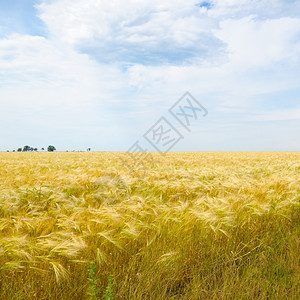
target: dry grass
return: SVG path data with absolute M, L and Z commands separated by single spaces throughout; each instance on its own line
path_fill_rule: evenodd
M 88 268 L 90 260 L 96 262 L 100 288 L 104 294 L 108 276 L 113 274 L 115 299 L 299 299 L 300 266 L 299 262 L 300 252 L 299 234 L 300 230 L 300 153 L 170 153 L 165 157 L 155 154 L 156 164 L 140 179 L 129 174 L 125 166 L 111 153 L 0 153 L 0 299 L 86 299 Z

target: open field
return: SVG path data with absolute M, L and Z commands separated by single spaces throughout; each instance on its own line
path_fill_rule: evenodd
M 300 153 L 266 153 L 169 153 L 165 157 L 154 153 L 156 163 L 140 178 L 134 176 L 113 153 L 91 153 L 0 153 L 0 299 L 89 299 L 87 291 L 93 292 L 89 278 L 89 262 L 95 262 L 97 282 L 93 286 L 101 290 L 98 296 L 102 300 L 110 274 L 113 279 L 111 288 L 114 299 L 300 299 Z

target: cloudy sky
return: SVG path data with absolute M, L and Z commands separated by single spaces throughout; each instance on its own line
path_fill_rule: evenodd
M 0 151 L 12 150 L 25 145 L 41 148 L 53 144 L 59 150 L 84 150 L 90 147 L 94 150 L 128 150 L 137 140 L 148 150 L 153 150 L 152 145 L 143 137 L 162 116 L 184 137 L 171 149 L 175 151 L 250 151 L 287 150 L 300 151 L 300 0 L 213 0 L 209 1 L 179 0 L 39 0 L 0 0 Z M 208 112 L 207 116 L 194 119 L 189 131 L 169 113 L 169 109 L 187 90 Z

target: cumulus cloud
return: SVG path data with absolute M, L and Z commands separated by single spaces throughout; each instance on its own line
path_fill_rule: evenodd
M 70 136 L 75 130 L 80 137 L 71 139 L 87 140 L 87 132 L 94 136 L 101 131 L 105 146 L 127 144 L 150 125 L 162 114 L 188 89 L 211 112 L 207 124 L 212 125 L 211 120 L 222 127 L 228 126 L 229 119 L 241 123 L 251 111 L 256 118 L 248 118 L 248 122 L 276 121 L 275 113 L 270 115 L 266 104 L 272 96 L 277 101 L 281 92 L 279 103 L 293 99 L 280 118 L 289 120 L 293 109 L 298 111 L 293 102 L 299 90 L 300 50 L 300 1 L 266 0 L 218 0 L 204 1 L 184 0 L 175 1 L 100 0 L 54 0 L 40 2 L 36 6 L 37 15 L 47 29 L 47 35 L 42 36 L 20 32 L 7 34 L 0 38 L 0 93 L 2 126 L 16 117 L 28 124 L 34 118 L 31 129 L 38 132 L 37 125 L 51 132 L 51 126 L 46 126 L 55 115 L 56 129 Z M 294 91 L 284 97 L 285 91 Z M 193 149 L 192 142 L 186 149 Z M 297 119 L 297 114 L 293 113 L 293 120 Z M 122 144 L 116 137 L 122 136 Z M 5 139 L 10 140 L 8 132 Z
M 300 39 L 298 38 L 300 34 L 300 19 L 292 18 L 283 18 L 263 20 L 255 20 L 254 16 L 250 16 L 242 19 L 229 19 L 221 22 L 219 31 L 214 31 L 217 37 L 227 44 L 227 48 L 230 64 L 234 65 L 238 68 L 253 68 L 266 67 L 284 61 L 287 63 L 299 63 L 300 45 Z
M 49 3 L 45 2 L 39 5 L 40 17 L 48 26 L 51 36 L 64 42 L 73 45 L 83 52 L 87 51 L 103 62 L 139 63 L 148 65 L 165 63 L 174 64 L 191 62 L 196 58 L 210 58 L 216 55 L 222 44 L 211 33 L 211 26 L 214 21 L 210 19 L 196 6 L 197 1 L 179 1 L 175 4 L 171 1 L 125 1 L 95 1 L 91 0 L 83 1 L 78 0 L 74 1 L 64 0 Z

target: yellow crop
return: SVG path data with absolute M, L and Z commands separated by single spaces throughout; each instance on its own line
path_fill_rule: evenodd
M 112 153 L 58 153 L 0 153 L 0 299 L 87 299 L 89 262 L 95 262 L 99 281 L 100 297 L 104 294 L 108 276 L 113 275 L 113 291 L 115 299 L 299 299 L 300 265 L 300 152 L 269 152 L 169 153 L 165 156 L 153 153 L 154 161 L 140 177 L 133 173 Z

